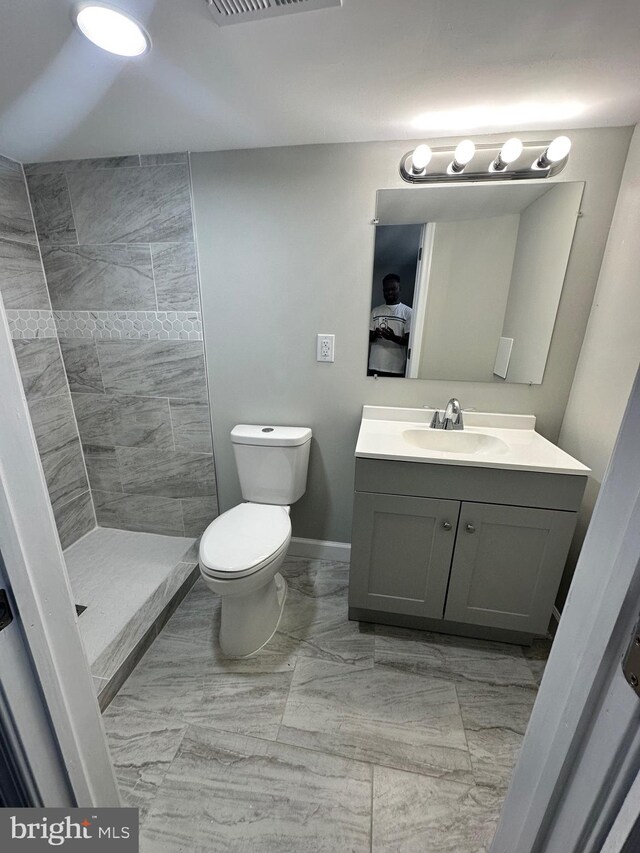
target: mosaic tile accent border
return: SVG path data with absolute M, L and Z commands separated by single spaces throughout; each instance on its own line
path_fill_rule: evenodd
M 7 309 L 6 311 L 10 332 L 12 339 L 57 338 L 57 332 L 53 312 L 49 310 Z
M 54 311 L 55 320 L 60 338 L 89 338 L 105 340 L 175 340 L 198 341 L 203 339 L 201 317 L 200 312 L 152 311 Z

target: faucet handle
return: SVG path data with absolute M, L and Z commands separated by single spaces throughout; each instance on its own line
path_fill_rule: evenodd
M 440 419 L 440 412 L 436 409 L 434 413 L 433 417 L 431 421 L 430 428 L 435 429 L 442 429 L 444 425 L 444 415 Z

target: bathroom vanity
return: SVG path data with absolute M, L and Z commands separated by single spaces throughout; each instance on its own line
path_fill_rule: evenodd
M 590 470 L 535 432 L 535 417 L 465 412 L 465 429 L 460 431 L 430 429 L 433 410 L 365 406 L 356 451 L 355 489 L 348 616 L 352 619 L 524 643 L 546 633 Z

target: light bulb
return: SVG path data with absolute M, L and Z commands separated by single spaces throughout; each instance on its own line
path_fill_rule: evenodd
M 513 162 L 519 158 L 523 150 L 523 144 L 521 140 L 516 137 L 512 137 L 505 142 L 501 149 L 499 157 L 502 162 L 507 165 Z
M 453 162 L 449 166 L 449 170 L 454 173 L 459 173 L 463 171 L 465 167 L 472 159 L 475 153 L 475 145 L 471 140 L 467 139 L 460 142 L 456 148 Z
M 150 38 L 142 26 L 127 14 L 107 4 L 97 3 L 79 3 L 72 11 L 72 18 L 79 31 L 88 39 L 97 46 L 111 53 L 128 57 L 142 56 L 152 47 Z
M 571 140 L 566 136 L 560 136 L 552 140 L 545 153 L 547 159 L 552 163 L 557 162 L 565 158 L 569 154 L 571 147 Z
M 432 156 L 432 152 L 430 148 L 427 144 L 421 144 L 416 147 L 411 156 L 411 169 L 414 174 L 418 174 L 423 172 L 430 161 Z

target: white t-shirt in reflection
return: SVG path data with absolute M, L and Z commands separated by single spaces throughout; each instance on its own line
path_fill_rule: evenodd
M 407 347 L 392 341 L 381 338 L 372 343 L 370 347 L 369 370 L 404 375 L 406 363 Z M 412 309 L 402 303 L 392 305 L 383 304 L 373 309 L 370 320 L 370 331 L 386 327 L 390 328 L 396 336 L 402 337 L 410 332 L 411 326 Z

